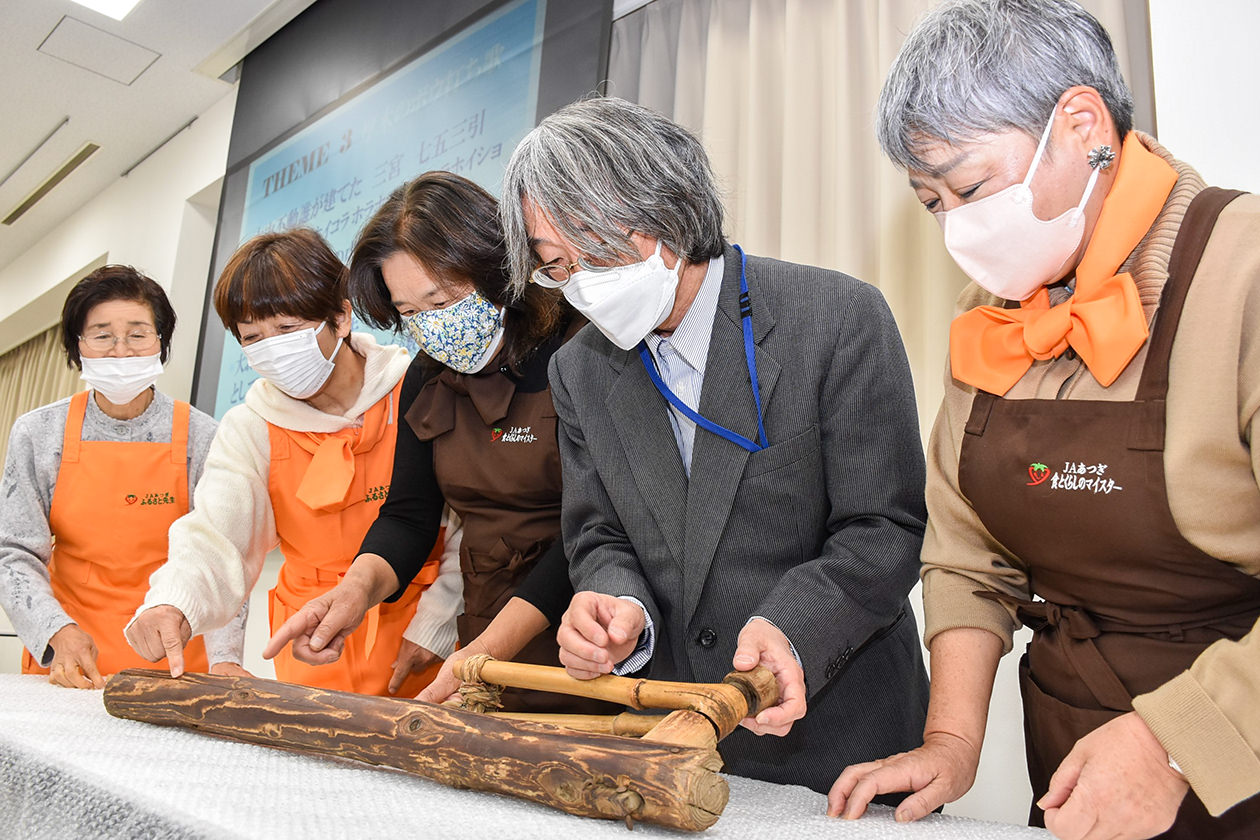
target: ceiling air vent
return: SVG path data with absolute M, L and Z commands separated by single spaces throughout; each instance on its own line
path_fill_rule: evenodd
M 88 141 L 67 161 L 39 185 L 10 212 L 0 223 L 6 226 L 11 225 L 29 210 L 100 148 L 97 144 Z

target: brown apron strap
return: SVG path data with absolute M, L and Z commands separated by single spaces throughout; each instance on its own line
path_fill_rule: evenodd
M 994 394 L 978 389 L 973 397 L 972 409 L 965 426 L 965 434 L 980 436 L 984 434 L 994 403 L 997 398 Z
M 1162 292 L 1154 329 L 1137 393 L 1137 401 L 1163 400 L 1167 393 L 1169 360 L 1183 306 L 1195 273 L 1218 217 L 1225 206 L 1244 193 L 1240 191 L 1208 187 L 1201 191 L 1190 203 L 1173 246 L 1168 269 L 1168 278 Z
M 1056 632 L 1056 639 L 1064 658 L 1076 672 L 1081 681 L 1103 708 L 1125 712 L 1132 710 L 1132 697 L 1110 665 L 1098 649 L 1094 641 L 1100 634 L 1100 630 L 1088 612 L 1083 608 L 1025 599 L 987 590 L 980 590 L 973 594 L 1014 608 L 1020 621 L 1038 634 L 1052 627 Z
M 1127 442 L 1128 448 L 1141 451 L 1163 451 L 1165 437 L 1166 407 L 1171 352 L 1182 310 L 1192 281 L 1219 214 L 1227 204 L 1243 193 L 1208 186 L 1191 201 L 1176 238 L 1170 258 L 1167 280 L 1163 289 L 1147 354 L 1137 392 Z

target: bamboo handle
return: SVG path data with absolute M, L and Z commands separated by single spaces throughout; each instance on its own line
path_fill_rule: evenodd
M 517 721 L 557 726 L 575 731 L 629 737 L 644 737 L 667 717 L 662 715 L 625 712 L 615 715 L 598 715 L 551 713 L 499 712 L 486 712 L 489 716 Z
M 467 683 L 483 683 L 559 693 L 620 703 L 637 710 L 650 709 L 688 710 L 700 713 L 710 721 L 719 739 L 729 735 L 744 717 L 754 715 L 778 702 L 777 683 L 772 673 L 760 666 L 749 671 L 729 673 L 722 683 L 712 684 L 659 681 L 605 675 L 589 680 L 579 680 L 568 675 L 564 668 L 500 661 L 479 654 L 455 664 L 456 675 Z

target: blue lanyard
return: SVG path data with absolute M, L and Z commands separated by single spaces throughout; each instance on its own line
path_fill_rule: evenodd
M 677 397 L 661 378 L 651 357 L 645 341 L 641 341 L 638 346 L 639 356 L 648 375 L 655 387 L 672 406 L 698 426 L 744 448 L 750 452 L 756 452 L 769 447 L 764 427 L 755 358 L 751 320 L 750 296 L 746 280 L 746 256 L 738 245 L 734 245 L 741 258 L 739 306 L 744 339 L 746 362 L 757 410 L 759 442 L 755 442 L 724 427 L 704 417 Z

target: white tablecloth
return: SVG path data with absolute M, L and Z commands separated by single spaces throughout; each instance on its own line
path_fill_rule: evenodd
M 545 840 L 597 837 L 618 838 L 684 837 L 688 834 L 638 823 L 631 835 L 621 823 L 581 818 L 506 796 L 456 790 L 404 773 L 351 762 L 316 758 L 108 716 L 100 692 L 56 688 L 37 676 L 0 675 L 0 837 L 41 838 L 303 838 L 440 838 L 444 840 L 530 838 Z M 730 777 L 730 802 L 717 824 L 697 838 L 852 838 L 910 840 L 995 840 L 1002 838 L 1048 839 L 1045 831 L 938 815 L 914 824 L 898 825 L 889 809 L 877 808 L 855 823 L 825 817 L 825 797 L 805 788 Z

